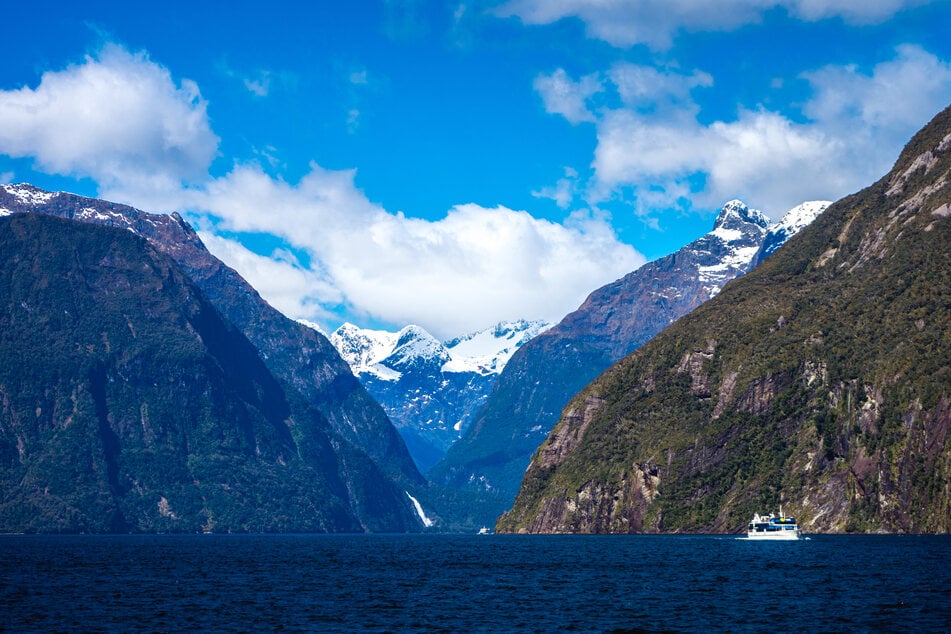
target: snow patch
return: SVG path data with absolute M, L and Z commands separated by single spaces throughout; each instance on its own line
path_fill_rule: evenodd
M 110 221 L 118 219 L 124 222 L 128 223 L 128 219 L 123 215 L 112 211 L 102 212 L 92 207 L 87 207 L 80 210 L 75 216 L 77 219 L 99 221 Z
M 317 332 L 323 336 L 327 338 L 327 335 L 320 325 L 305 319 L 297 319 L 298 323 L 307 327 Z
M 722 227 L 718 227 L 708 234 L 709 235 L 717 237 L 727 243 L 741 239 L 743 235 L 741 231 L 734 229 L 729 229 Z
M 370 373 L 386 380 L 395 380 L 399 379 L 399 373 L 387 372 L 387 368 L 377 365 L 391 354 L 398 339 L 398 333 L 376 330 L 362 329 L 350 323 L 345 323 L 336 330 L 330 337 L 331 342 L 351 368 L 352 372 L 358 376 L 365 373 Z
M 451 359 L 443 365 L 442 371 L 449 373 L 475 372 L 482 375 L 499 374 L 518 349 L 525 343 L 554 325 L 540 320 L 532 321 L 519 320 L 514 322 L 501 322 L 494 327 L 476 332 L 445 343 Z
M 759 245 L 735 248 L 727 255 L 720 259 L 720 261 L 713 265 L 698 267 L 698 279 L 704 286 L 710 297 L 717 295 L 725 284 L 736 276 L 738 272 L 742 273 L 759 251 Z
M 380 380 L 396 382 L 402 377 L 402 373 L 379 363 L 363 367 L 359 369 L 359 372 L 355 371 L 354 375 L 365 374 L 373 376 Z
M 40 190 L 25 184 L 19 184 L 15 185 L 4 185 L 0 186 L 6 191 L 17 199 L 20 203 L 34 206 L 44 204 L 53 198 L 59 195 L 59 193 L 53 193 Z
M 404 491 L 413 504 L 417 513 L 417 514 L 424 526 L 428 528 L 433 526 L 435 522 L 426 516 L 422 507 L 418 500 L 414 497 L 407 491 Z
M 770 227 L 770 231 L 773 232 L 784 229 L 789 236 L 793 235 L 809 224 L 833 203 L 830 201 L 807 201 L 789 210 L 778 223 Z

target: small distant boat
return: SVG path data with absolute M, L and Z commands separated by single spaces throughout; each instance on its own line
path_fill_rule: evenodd
M 748 526 L 747 537 L 751 539 L 780 540 L 796 540 L 801 538 L 801 530 L 795 518 L 791 517 L 785 517 L 780 506 L 779 516 L 771 513 L 767 516 L 761 516 L 756 512 Z
M 487 535 L 491 534 L 491 530 L 485 526 L 483 526 L 479 529 L 478 534 L 481 535 Z

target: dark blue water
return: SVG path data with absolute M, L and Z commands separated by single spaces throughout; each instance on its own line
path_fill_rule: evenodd
M 816 536 L 796 543 L 764 543 L 724 537 L 648 536 L 523 536 L 427 535 L 405 536 L 0 536 L 0 629 L 7 631 L 413 631 L 482 632 L 743 631 L 942 632 L 951 630 L 951 536 Z

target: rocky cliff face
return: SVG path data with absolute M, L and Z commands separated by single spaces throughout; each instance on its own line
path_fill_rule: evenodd
M 753 514 L 778 507 L 797 516 L 807 531 L 947 532 L 951 527 L 951 447 L 947 444 L 951 412 L 951 367 L 947 353 L 951 329 L 951 107 L 913 138 L 890 173 L 870 188 L 838 202 L 755 269 L 599 377 L 568 404 L 559 423 L 533 457 L 512 510 L 499 521 L 498 530 L 533 532 L 739 532 Z
M 294 387 L 308 403 L 322 414 L 340 437 L 371 456 L 389 477 L 410 487 L 422 485 L 423 481 L 398 433 L 377 403 L 368 395 L 328 340 L 314 330 L 287 318 L 267 304 L 245 280 L 207 251 L 195 232 L 179 215 L 149 214 L 124 205 L 62 193 L 45 192 L 29 185 L 0 185 L 0 214 L 23 213 L 41 213 L 130 231 L 144 238 L 175 260 L 225 317 L 240 329 L 257 349 L 271 372 Z
M 422 526 L 405 493 L 367 455 L 339 437 L 323 415 L 269 371 L 253 345 L 213 305 L 175 261 L 144 240 L 123 229 L 98 227 L 41 214 L 19 214 L 0 219 L 0 532 L 391 531 L 419 530 Z
M 745 272 L 761 245 L 770 222 L 763 214 L 736 200 L 724 205 L 711 232 L 673 254 L 650 263 L 620 279 L 593 292 L 576 311 L 566 316 L 559 324 L 526 344 L 514 355 L 494 386 L 487 403 L 477 412 L 465 436 L 448 451 L 446 457 L 428 473 L 435 484 L 485 491 L 487 503 L 482 513 L 488 523 L 512 502 L 533 452 L 552 429 L 569 399 L 618 359 L 638 348 L 666 327 L 718 293 L 726 283 Z

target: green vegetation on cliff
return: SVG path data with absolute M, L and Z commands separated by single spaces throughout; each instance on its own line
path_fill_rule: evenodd
M 321 531 L 405 530 L 417 525 L 403 493 L 390 484 L 372 461 L 334 435 L 324 418 L 272 375 L 250 342 L 215 309 L 174 261 L 128 230 L 94 226 L 39 214 L 18 214 L 0 219 L 0 532 L 253 531 Z
M 908 144 L 891 173 L 871 187 L 838 202 L 761 265 L 599 377 L 570 403 L 563 418 L 534 456 L 513 509 L 498 522 L 498 530 L 537 532 L 737 532 L 755 511 L 773 510 L 781 503 L 811 531 L 946 532 L 951 529 L 951 450 L 947 444 L 951 407 L 951 135 L 951 108 L 939 115 Z

